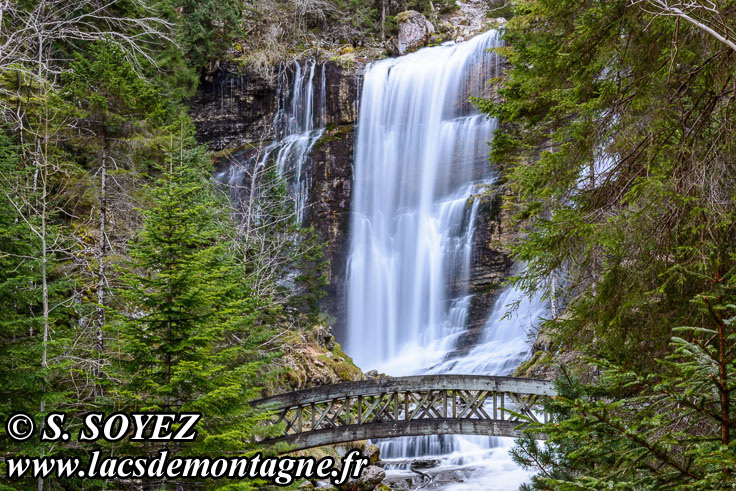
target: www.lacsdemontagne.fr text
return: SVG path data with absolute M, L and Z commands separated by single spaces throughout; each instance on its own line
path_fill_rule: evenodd
M 344 484 L 349 478 L 357 479 L 368 464 L 368 459 L 355 450 L 342 457 L 340 468 L 335 467 L 336 461 L 331 456 L 317 460 L 312 457 L 263 457 L 260 453 L 250 457 L 178 457 L 170 455 L 169 451 L 163 450 L 155 457 L 102 457 L 99 451 L 93 451 L 87 463 L 78 458 L 30 457 L 19 456 L 6 459 L 8 479 L 60 477 L 61 478 L 142 479 L 146 480 L 175 479 L 264 479 L 282 486 L 288 485 L 299 479 L 329 479 L 336 485 Z

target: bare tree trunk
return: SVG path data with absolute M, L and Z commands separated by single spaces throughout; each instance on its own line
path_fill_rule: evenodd
M 102 390 L 100 386 L 100 379 L 102 371 L 104 344 L 105 304 L 105 289 L 106 277 L 105 262 L 107 254 L 107 236 L 106 232 L 107 210 L 107 163 L 108 153 L 107 142 L 105 142 L 101 158 L 100 177 L 100 214 L 99 237 L 98 260 L 97 297 L 97 321 L 96 340 L 97 362 L 95 368 L 95 396 L 102 396 Z
M 552 313 L 552 318 L 556 320 L 558 311 L 557 306 L 557 275 L 553 272 L 551 275 L 551 283 L 550 288 L 551 290 L 550 301 Z
M 42 397 L 40 407 L 41 414 L 45 411 L 45 400 L 43 395 L 46 390 L 46 370 L 48 366 L 48 342 L 50 327 L 49 317 L 48 268 L 47 199 L 48 143 L 49 134 L 48 127 L 48 109 L 45 94 L 40 94 L 40 100 L 44 101 L 42 126 L 44 130 L 42 144 L 38 141 L 37 152 L 37 163 L 39 167 L 39 176 L 42 184 L 41 193 L 41 223 L 42 267 L 42 293 L 43 315 L 43 337 L 41 365 L 44 372 L 43 377 Z M 43 81 L 42 76 L 44 40 L 39 31 L 38 39 L 39 43 L 38 50 L 38 68 L 39 82 Z M 37 485 L 39 491 L 43 491 L 45 481 L 39 475 Z M 45 84 L 39 83 L 39 92 L 45 91 Z
M 381 0 L 381 37 L 382 41 L 385 41 L 385 20 L 386 6 L 385 4 L 386 0 Z

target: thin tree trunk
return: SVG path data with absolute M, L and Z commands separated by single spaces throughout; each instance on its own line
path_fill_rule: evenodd
M 107 143 L 105 143 L 101 159 L 100 176 L 101 195 L 100 200 L 100 213 L 98 263 L 97 294 L 97 325 L 96 340 L 97 362 L 95 369 L 95 396 L 102 396 L 102 390 L 100 384 L 100 379 L 102 371 L 102 366 L 104 346 L 105 304 L 105 282 L 106 278 L 105 261 L 107 253 L 107 236 L 106 232 L 107 210 L 107 158 L 108 154 Z
M 42 259 L 41 263 L 42 283 L 43 325 L 43 338 L 41 364 L 43 372 L 43 379 L 40 410 L 41 415 L 45 411 L 46 371 L 48 367 L 48 341 L 50 328 L 49 315 L 48 272 L 47 205 L 48 140 L 49 136 L 48 123 L 48 106 L 44 103 L 43 117 L 42 126 L 44 130 L 43 140 L 37 145 L 37 156 L 38 174 L 41 181 L 41 233 Z M 44 47 L 43 38 L 39 32 L 38 60 L 39 92 L 44 91 L 45 86 L 42 79 L 43 69 L 43 51 Z M 44 479 L 39 476 L 37 483 L 38 491 L 44 491 Z M 41 101 L 46 101 L 45 94 L 41 93 Z
M 589 165 L 589 178 L 590 182 L 591 190 L 595 189 L 595 160 L 591 158 L 591 161 Z
M 729 360 L 726 351 L 727 337 L 725 331 L 725 324 L 719 313 L 718 318 L 719 322 L 718 333 L 719 351 L 718 355 L 719 375 L 719 386 L 721 413 L 721 442 L 723 446 L 728 447 L 730 443 L 730 395 L 728 373 L 728 368 Z M 724 467 L 722 471 L 725 475 L 730 475 L 731 471 L 728 467 Z
M 382 41 L 385 41 L 385 4 L 386 0 L 381 0 L 381 37 Z

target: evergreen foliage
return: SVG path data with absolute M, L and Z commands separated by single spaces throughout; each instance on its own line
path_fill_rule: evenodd
M 669 16 L 654 15 L 628 1 L 596 2 L 548 2 L 543 0 L 518 2 L 516 15 L 506 27 L 504 50 L 512 67 L 499 92 L 503 102 L 483 101 L 479 106 L 502 119 L 507 130 L 496 134 L 491 158 L 505 169 L 517 199 L 512 204 L 529 233 L 516 249 L 517 257 L 530 266 L 518 281 L 529 289 L 549 287 L 548 278 L 559 275 L 566 286 L 566 315 L 553 324 L 560 342 L 624 364 L 652 364 L 652 355 L 665 355 L 673 326 L 696 324 L 698 315 L 688 301 L 708 289 L 707 277 L 716 263 L 722 276 L 734 261 L 734 139 L 733 82 L 736 69 L 733 51 L 693 26 Z M 727 19 L 734 6 L 725 6 L 722 15 Z
M 710 291 L 695 298 L 692 306 L 704 315 L 703 325 L 677 328 L 671 344 L 672 353 L 660 362 L 656 372 L 629 370 L 610 363 L 594 361 L 602 373 L 595 385 L 583 385 L 567 377 L 560 380 L 560 397 L 551 402 L 549 409 L 555 416 L 549 424 L 532 424 L 527 435 L 512 452 L 516 461 L 526 468 L 538 471 L 531 484 L 536 489 L 600 488 L 655 489 L 667 488 L 712 489 L 732 489 L 736 484 L 734 472 L 736 391 L 736 284 L 734 268 L 725 276 L 708 278 L 712 286 Z M 532 437 L 536 431 L 546 434 L 549 439 L 542 446 Z
M 0 323 L 0 396 L 3 402 L 0 406 L 0 418 L 4 421 L 12 412 L 21 411 L 34 414 L 40 410 L 43 394 L 37 390 L 44 385 L 47 372 L 41 365 L 42 325 L 39 314 L 41 301 L 38 289 L 39 277 L 37 239 L 23 221 L 23 217 L 16 208 L 19 198 L 11 192 L 9 187 L 3 186 L 4 193 L 0 198 L 0 309 L 3 313 Z M 22 171 L 19 167 L 17 148 L 5 132 L 0 132 L 0 179 L 7 181 L 23 180 Z M 15 446 L 5 437 L 3 428 L 0 434 L 0 451 L 7 451 Z M 31 451 L 30 445 L 24 445 L 23 451 Z
M 556 415 L 552 423 L 533 427 L 550 437 L 542 446 L 529 435 L 520 441 L 514 455 L 522 465 L 539 471 L 530 486 L 539 489 L 603 488 L 641 489 L 680 488 L 712 489 L 733 487 L 734 371 L 734 284 L 736 217 L 733 90 L 736 77 L 736 51 L 690 19 L 663 9 L 666 2 L 523 0 L 515 3 L 515 14 L 505 29 L 506 47 L 501 49 L 512 66 L 500 84 L 498 100 L 477 101 L 482 109 L 500 118 L 505 131 L 495 133 L 492 160 L 503 168 L 514 197 L 507 202 L 526 231 L 514 252 L 528 267 L 515 281 L 529 291 L 540 289 L 563 304 L 564 311 L 542 327 L 553 348 L 583 353 L 588 361 L 562 377 L 561 396 L 551 406 Z M 733 33 L 735 5 L 728 1 L 707 8 L 699 4 L 686 11 L 719 32 Z
M 253 445 L 249 441 L 258 418 L 249 408 L 247 401 L 256 397 L 265 380 L 264 365 L 274 356 L 260 349 L 273 333 L 272 328 L 263 324 L 259 310 L 266 301 L 254 296 L 242 273 L 242 266 L 229 251 L 225 227 L 233 227 L 210 181 L 204 156 L 199 149 L 182 149 L 178 161 L 169 163 L 152 187 L 152 205 L 145 210 L 143 227 L 129 252 L 131 260 L 122 276 L 122 302 L 126 309 L 120 327 L 119 342 L 121 378 L 129 381 L 122 394 L 126 406 L 137 411 L 172 411 L 199 412 L 206 415 L 196 444 L 186 446 L 186 452 L 243 452 Z
M 224 59 L 239 31 L 239 24 L 242 14 L 242 2 L 237 0 L 173 0 L 174 9 L 180 17 L 180 34 L 179 39 L 184 55 L 191 66 L 201 69 L 210 68 L 215 61 Z
M 11 413 L 22 412 L 42 418 L 51 411 L 70 407 L 75 401 L 70 395 L 64 374 L 72 365 L 65 354 L 74 337 L 67 323 L 71 281 L 66 280 L 54 255 L 44 257 L 41 250 L 42 218 L 36 213 L 40 191 L 33 186 L 34 169 L 24 166 L 19 147 L 4 129 L 0 128 L 0 247 L 0 382 L 0 417 L 4 422 Z M 23 451 L 24 455 L 45 456 L 59 452 L 52 445 L 29 441 L 20 444 L 9 440 L 2 425 L 0 429 L 0 453 Z M 43 302 L 43 263 L 45 258 L 47 297 L 53 308 L 45 320 L 54 331 L 46 333 Z M 48 226 L 46 232 L 49 241 L 58 241 L 59 227 Z M 0 484 L 5 477 L 4 461 L 0 466 Z
M 39 423 L 53 410 L 67 413 L 66 429 L 75 436 L 82 418 L 91 411 L 156 410 L 202 412 L 195 443 L 168 448 L 182 455 L 246 455 L 260 450 L 254 438 L 264 414 L 250 409 L 249 401 L 262 395 L 264 385 L 276 385 L 282 332 L 295 326 L 310 328 L 319 316 L 316 303 L 322 283 L 321 245 L 311 238 L 311 232 L 273 217 L 261 235 L 291 262 L 267 275 L 254 266 L 255 258 L 243 254 L 234 207 L 211 180 L 213 169 L 210 155 L 193 141 L 193 126 L 182 98 L 193 93 L 197 75 L 225 57 L 239 31 L 241 3 L 131 2 L 98 3 L 93 0 L 6 3 L 0 9 L 0 192 L 0 420 L 15 411 L 28 412 Z M 91 442 L 10 442 L 0 424 L 0 455 L 88 457 L 93 449 L 111 456 L 148 456 L 162 448 L 152 444 Z M 61 479 L 7 481 L 0 461 L 0 486 L 4 489 L 120 489 L 138 486 L 128 481 Z M 262 203 L 273 210 L 286 211 L 287 195 L 276 192 L 262 196 Z M 217 483 L 145 483 L 161 489 L 191 486 L 208 487 Z M 258 487 L 256 482 L 237 483 L 238 488 Z

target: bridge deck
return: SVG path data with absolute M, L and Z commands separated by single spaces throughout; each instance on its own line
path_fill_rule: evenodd
M 282 435 L 263 441 L 267 443 L 285 442 L 299 449 L 358 440 L 410 436 L 441 434 L 462 434 L 517 437 L 525 419 L 547 418 L 541 403 L 544 398 L 557 395 L 551 382 L 522 378 L 464 375 L 424 375 L 392 378 L 391 377 L 317 387 L 275 396 L 252 402 L 257 406 L 275 410 L 275 416 L 269 424 L 285 424 Z

